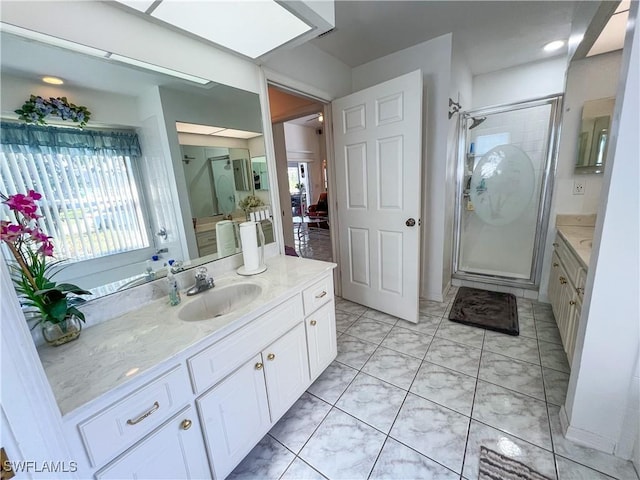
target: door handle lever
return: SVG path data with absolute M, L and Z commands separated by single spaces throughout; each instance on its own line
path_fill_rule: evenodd
M 406 226 L 411 227 L 415 226 L 416 222 L 414 218 L 410 218 L 405 221 Z

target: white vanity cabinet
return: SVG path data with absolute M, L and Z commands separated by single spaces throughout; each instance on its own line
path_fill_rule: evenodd
M 577 332 L 581 312 L 586 276 L 586 270 L 571 248 L 561 235 L 557 234 L 553 244 L 554 248 L 552 259 L 551 271 L 548 289 L 548 293 L 565 352 L 569 363 L 571 365 L 574 351 Z
M 304 327 L 300 322 L 296 327 L 277 340 L 197 400 L 198 409 L 216 478 L 225 478 L 282 415 L 291 407 L 309 385 L 309 378 Z
M 79 478 L 114 479 L 155 478 L 225 478 L 296 401 L 337 355 L 332 271 L 325 267 L 320 275 L 301 274 L 298 285 L 291 280 L 285 289 L 268 285 L 275 290 L 268 304 L 261 305 L 226 326 L 184 348 L 180 353 L 160 361 L 142 375 L 105 393 L 63 417 L 63 425 L 75 458 L 79 459 Z M 285 259 L 281 262 L 304 267 L 308 263 Z
M 308 348 L 310 376 L 314 381 L 333 360 L 337 355 L 337 345 L 333 283 L 332 278 L 326 277 L 303 291 L 303 299 L 305 314 L 305 324 Z
M 150 479 L 202 479 L 211 477 L 207 462 L 200 429 L 192 407 L 187 407 L 151 434 L 141 442 L 95 474 L 95 478 L 99 480 Z

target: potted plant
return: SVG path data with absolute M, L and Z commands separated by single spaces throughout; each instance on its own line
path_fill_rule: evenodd
M 246 219 L 249 220 L 249 214 L 254 208 L 266 205 L 265 204 L 264 201 L 258 197 L 254 195 L 249 195 L 238 202 L 238 206 L 245 212 Z
M 57 283 L 51 279 L 59 270 L 61 262 L 52 260 L 54 247 L 50 238 L 43 232 L 38 224 L 39 216 L 35 202 L 42 197 L 38 192 L 31 190 L 26 194 L 18 194 L 7 196 L 0 194 L 2 201 L 14 215 L 15 222 L 4 220 L 0 221 L 0 238 L 7 246 L 15 260 L 10 266 L 13 281 L 22 304 L 35 310 L 39 316 L 36 325 L 42 325 L 42 332 L 45 339 L 49 344 L 57 346 L 75 339 L 80 335 L 82 324 L 85 320 L 84 315 L 76 306 L 86 301 L 77 295 L 90 295 L 91 293 L 75 285 L 68 283 Z

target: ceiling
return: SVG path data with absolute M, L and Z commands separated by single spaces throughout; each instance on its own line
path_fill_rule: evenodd
M 458 1 L 454 0 L 444 1 L 340 1 L 335 2 L 336 27 L 333 31 L 310 42 L 353 68 L 375 59 L 451 32 L 456 46 L 464 53 L 472 74 L 476 75 L 561 55 L 566 55 L 566 48 L 550 53 L 543 52 L 542 47 L 548 42 L 559 39 L 568 40 L 574 8 L 578 1 Z

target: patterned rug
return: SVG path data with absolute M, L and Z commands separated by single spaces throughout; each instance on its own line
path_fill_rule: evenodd
M 489 291 L 460 286 L 449 315 L 449 319 L 453 321 L 515 336 L 519 335 L 519 330 L 516 299 L 512 294 Z
M 550 480 L 548 477 L 543 475 L 524 464 L 498 453 L 481 445 L 478 480 Z

